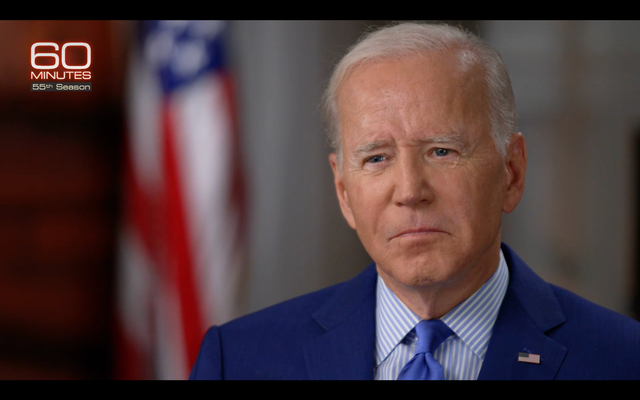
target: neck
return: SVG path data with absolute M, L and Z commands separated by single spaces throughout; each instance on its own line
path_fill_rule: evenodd
M 497 246 L 493 245 L 474 263 L 468 268 L 464 276 L 449 281 L 439 282 L 426 286 L 415 287 L 402 284 L 378 268 L 378 272 L 387 286 L 403 303 L 423 320 L 427 320 L 440 318 L 469 297 L 491 278 L 499 266 L 500 258 L 500 241 L 498 237 Z

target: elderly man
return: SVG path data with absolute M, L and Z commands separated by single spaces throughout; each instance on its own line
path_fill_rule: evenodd
M 330 135 L 335 151 L 329 158 L 343 215 L 375 262 L 353 280 L 257 312 L 208 331 L 190 378 L 199 379 L 640 379 L 640 324 L 539 279 L 500 238 L 501 213 L 514 211 L 523 194 L 527 159 L 524 137 L 517 132 L 515 104 L 508 74 L 498 53 L 474 36 L 450 26 L 403 24 L 376 31 L 359 42 L 337 65 L 324 97 Z

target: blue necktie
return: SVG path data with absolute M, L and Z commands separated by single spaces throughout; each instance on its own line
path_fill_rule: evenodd
M 453 332 L 442 320 L 435 319 L 421 321 L 415 328 L 418 340 L 414 357 L 405 365 L 398 376 L 398 380 L 444 380 L 444 374 L 442 365 L 435 359 L 433 354 L 440 344 L 446 340 Z

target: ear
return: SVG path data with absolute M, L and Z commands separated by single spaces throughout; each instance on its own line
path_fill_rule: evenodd
M 515 133 L 511 135 L 510 140 L 507 146 L 505 158 L 505 165 L 507 174 L 506 189 L 503 205 L 503 210 L 506 214 L 512 212 L 518 205 L 522 197 L 525 185 L 525 178 L 527 162 L 526 144 L 522 133 Z
M 338 167 L 337 155 L 334 153 L 329 154 L 329 159 L 334 175 L 334 182 L 341 210 L 347 222 L 351 227 L 351 228 L 356 229 L 355 220 L 351 208 L 347 192 L 345 188 L 344 182 Z

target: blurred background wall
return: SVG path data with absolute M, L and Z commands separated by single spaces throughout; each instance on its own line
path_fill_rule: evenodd
M 0 21 L 0 114 L 0 378 L 110 378 L 114 376 L 113 334 L 118 224 L 121 218 L 122 156 L 126 114 L 124 96 L 128 52 L 135 33 L 135 21 Z M 640 131 L 640 82 L 635 78 L 640 67 L 640 23 L 633 21 L 448 21 L 476 32 L 501 53 L 512 78 L 519 115 L 519 126 L 527 141 L 529 162 L 525 195 L 517 210 L 503 219 L 503 237 L 538 274 L 599 304 L 638 318 L 633 303 L 638 290 L 637 233 L 637 138 Z M 364 31 L 391 21 L 232 21 L 228 45 L 235 84 L 248 205 L 247 269 L 235 314 L 240 315 L 352 277 L 371 261 L 342 217 L 335 195 L 319 106 L 322 91 L 334 63 Z M 29 48 L 32 43 L 47 40 L 61 43 L 75 40 L 91 43 L 94 50 L 92 93 L 34 93 L 29 91 Z

